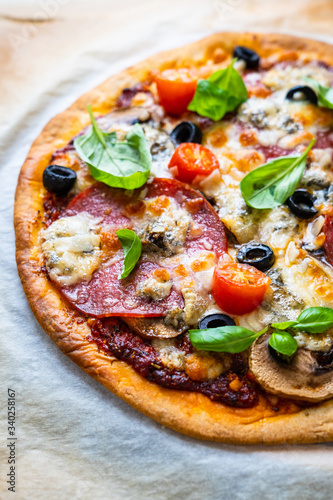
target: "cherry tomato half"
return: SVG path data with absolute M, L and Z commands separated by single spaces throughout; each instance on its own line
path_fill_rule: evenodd
M 162 72 L 155 77 L 159 99 L 161 104 L 167 113 L 175 115 L 179 115 L 185 112 L 195 93 L 197 83 L 197 79 L 186 69 L 170 69 Z
M 211 172 L 219 167 L 219 163 L 214 153 L 207 148 L 199 144 L 193 143 L 182 143 L 175 151 L 172 156 L 168 167 L 171 168 L 175 167 L 175 172 L 174 174 L 177 179 L 183 182 L 191 183 L 197 175 L 208 176 Z
M 259 306 L 271 281 L 269 277 L 254 267 L 246 264 L 230 263 L 228 264 L 222 264 L 215 267 L 213 278 L 213 296 L 219 307 L 229 314 L 241 315 L 246 314 L 251 312 Z

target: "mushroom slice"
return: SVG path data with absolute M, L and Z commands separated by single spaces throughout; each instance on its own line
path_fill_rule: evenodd
M 168 338 L 172 338 L 176 337 L 182 333 L 187 330 L 187 326 L 183 325 L 176 328 L 171 325 L 166 325 L 163 319 L 157 318 L 145 318 L 129 317 L 125 317 L 121 319 L 123 319 L 128 325 L 131 328 L 142 337 L 148 339 L 158 338 L 163 339 Z
M 322 365 L 318 353 L 305 349 L 298 349 L 292 359 L 290 363 L 278 359 L 278 357 L 272 355 L 268 342 L 270 334 L 266 333 L 257 339 L 257 341 L 251 346 L 249 358 L 249 368 L 259 384 L 268 392 L 293 399 L 307 401 L 315 403 L 333 397 L 333 379 L 332 364 Z
M 106 115 L 102 117 L 98 120 L 99 125 L 103 128 L 111 127 L 117 124 L 126 124 L 130 125 L 139 122 L 146 122 L 152 117 L 150 112 L 147 108 L 136 106 L 138 107 L 133 107 L 121 109 L 117 109 Z

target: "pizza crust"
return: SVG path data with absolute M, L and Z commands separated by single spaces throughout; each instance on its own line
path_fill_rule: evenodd
M 95 115 L 111 112 L 122 89 L 147 79 L 152 71 L 173 67 L 205 63 L 217 50 L 231 52 L 234 45 L 244 45 L 255 50 L 265 57 L 282 54 L 289 58 L 296 52 L 308 55 L 309 59 L 318 59 L 333 66 L 333 47 L 317 41 L 283 35 L 220 33 L 184 47 L 156 55 L 110 78 L 98 87 L 79 98 L 71 107 L 51 120 L 33 144 L 21 171 L 16 192 L 14 221 L 16 234 L 16 254 L 18 269 L 27 298 L 38 321 L 58 347 L 84 370 L 118 396 L 140 411 L 164 425 L 182 433 L 198 438 L 240 444 L 259 444 L 304 443 L 330 441 L 333 437 L 333 399 L 302 411 L 296 407 L 287 414 L 274 414 L 262 397 L 256 407 L 248 409 L 231 408 L 211 401 L 202 394 L 166 389 L 150 382 L 138 375 L 129 365 L 99 351 L 96 345 L 87 340 L 90 330 L 82 315 L 69 306 L 40 268 L 43 264 L 40 248 L 41 243 L 39 233 L 42 226 L 43 212 L 43 193 L 42 174 L 55 150 L 64 146 L 90 122 L 85 106 L 90 103 Z

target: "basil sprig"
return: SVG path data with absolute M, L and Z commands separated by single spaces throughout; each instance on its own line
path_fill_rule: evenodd
M 116 132 L 105 133 L 99 127 L 92 113 L 91 107 L 88 104 L 87 108 L 92 122 L 92 128 L 90 132 L 76 138 L 74 142 L 75 149 L 82 160 L 86 162 L 92 175 L 95 179 L 113 187 L 131 190 L 142 186 L 147 180 L 150 174 L 151 162 L 151 154 L 141 126 L 136 123 L 127 134 L 125 141 L 118 141 Z
M 282 204 L 293 194 L 299 183 L 306 166 L 306 158 L 316 139 L 313 139 L 301 156 L 287 156 L 274 159 L 248 173 L 242 180 L 240 184 L 240 189 L 245 202 L 251 207 L 259 209 L 269 209 L 274 208 Z
M 333 109 L 333 88 L 331 87 L 327 87 L 320 84 L 320 83 L 313 79 L 308 77 L 304 77 L 304 80 L 312 87 L 316 90 L 318 99 L 318 102 L 320 106 L 330 109 Z
M 287 332 L 283 331 L 273 331 L 268 343 L 275 350 L 281 354 L 288 356 L 292 356 L 296 351 L 298 346 L 297 342 L 294 337 Z
M 122 246 L 124 253 L 124 260 L 121 272 L 117 279 L 122 279 L 127 277 L 131 272 L 134 268 L 141 255 L 142 249 L 142 245 L 140 240 L 136 234 L 132 230 L 126 229 L 121 229 L 116 232 L 118 238 Z
M 238 353 L 245 350 L 260 336 L 268 330 L 268 327 L 259 332 L 254 332 L 245 328 L 237 326 L 225 326 L 216 328 L 197 330 L 189 330 L 189 337 L 192 345 L 198 349 L 203 350 L 218 352 Z
M 231 63 L 227 68 L 214 72 L 207 80 L 199 79 L 197 85 L 195 94 L 188 107 L 188 110 L 197 112 L 199 115 L 208 117 L 215 121 L 221 120 L 226 113 L 234 110 L 242 103 L 246 101 L 248 96 L 246 87 L 240 75 L 232 66 L 237 59 L 233 59 Z
M 296 321 L 292 321 L 280 323 L 273 323 L 271 327 L 281 330 L 285 330 L 291 327 L 304 332 L 311 334 L 322 333 L 332 327 L 333 327 L 333 309 L 326 307 L 312 307 L 304 310 L 298 317 Z

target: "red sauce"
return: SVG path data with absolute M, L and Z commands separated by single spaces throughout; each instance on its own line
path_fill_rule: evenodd
M 246 374 L 247 368 L 239 355 L 235 355 L 231 369 L 227 372 L 212 380 L 202 381 L 195 381 L 191 379 L 182 371 L 172 370 L 163 366 L 159 358 L 158 353 L 151 345 L 149 341 L 144 339 L 130 331 L 126 325 L 122 324 L 119 320 L 112 318 L 98 320 L 92 328 L 92 333 L 88 340 L 96 342 L 99 348 L 132 366 L 140 375 L 150 381 L 167 388 L 202 393 L 214 401 L 220 402 L 232 407 L 245 408 L 253 407 L 258 401 L 258 390 L 255 383 L 248 378 Z M 229 384 L 236 374 L 242 382 L 242 387 L 237 391 L 231 390 Z M 192 346 L 188 346 L 188 341 L 181 337 L 179 347 L 191 353 Z
M 44 199 L 43 205 L 44 211 L 44 218 L 45 226 L 48 227 L 63 214 L 68 204 L 73 197 L 74 196 L 66 196 L 58 197 L 51 193 L 47 193 Z

